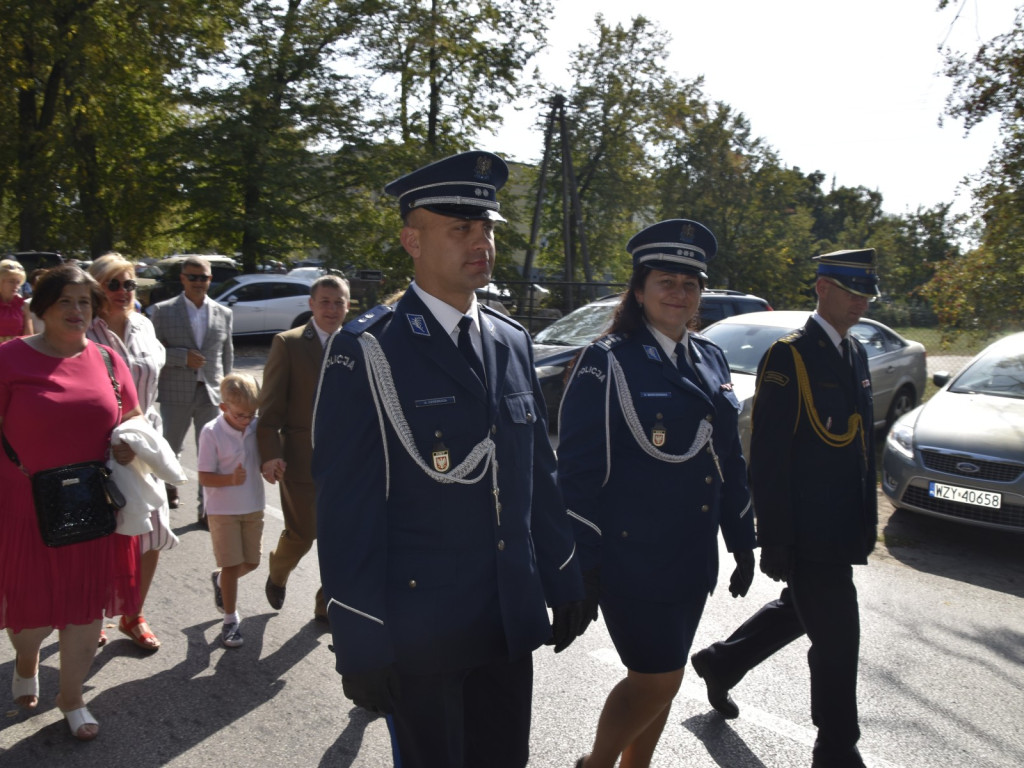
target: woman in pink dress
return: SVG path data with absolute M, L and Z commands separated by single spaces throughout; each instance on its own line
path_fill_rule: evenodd
M 39 699 L 38 667 L 40 646 L 55 628 L 59 632 L 60 684 L 56 702 L 76 739 L 90 740 L 98 734 L 98 723 L 85 706 L 82 689 L 94 656 L 103 617 L 138 613 L 138 545 L 133 537 L 114 534 L 90 541 L 51 549 L 43 544 L 36 520 L 29 473 L 79 462 L 108 459 L 110 430 L 120 421 L 141 414 L 130 372 L 118 354 L 110 355 L 121 394 L 120 408 L 99 347 L 84 336 L 102 299 L 102 291 L 92 278 L 76 266 L 64 265 L 50 270 L 39 280 L 32 303 L 45 322 L 45 332 L 0 345 L 0 428 L 25 471 L 0 454 L 0 590 L 0 626 L 6 629 L 17 654 L 11 692 L 21 708 L 36 709 Z
M 13 338 L 33 334 L 32 322 L 26 301 L 18 292 L 25 281 L 25 272 L 20 263 L 11 259 L 0 260 L 0 344 Z

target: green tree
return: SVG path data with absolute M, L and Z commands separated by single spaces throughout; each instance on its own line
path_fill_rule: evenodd
M 981 219 L 980 247 L 961 256 L 955 254 L 940 266 L 928 291 L 939 314 L 959 323 L 969 321 L 990 328 L 998 327 L 1008 318 L 1019 319 L 1024 311 L 1024 282 L 1020 279 L 1024 253 L 1024 10 L 1018 10 L 1012 29 L 984 43 L 971 56 L 946 50 L 945 73 L 953 81 L 953 89 L 947 100 L 947 114 L 962 120 L 968 132 L 990 116 L 998 116 L 1001 141 L 986 166 L 978 175 L 972 190 L 976 213 Z M 947 291 L 954 276 L 963 282 L 958 291 Z M 943 9 L 948 3 L 943 0 L 938 7 Z
M 268 258 L 285 258 L 307 252 L 325 240 L 327 223 L 351 196 L 346 190 L 360 187 L 366 180 L 353 160 L 352 146 L 368 145 L 361 118 L 367 99 L 366 87 L 350 73 L 352 52 L 345 48 L 366 17 L 376 12 L 379 4 L 373 0 L 347 2 L 335 0 L 249 0 L 228 36 L 225 52 L 185 97 L 190 108 L 188 124 L 175 135 L 172 150 L 177 159 L 171 166 L 185 206 L 179 231 L 205 247 L 241 254 L 244 271 L 251 272 Z
M 465 148 L 470 140 L 500 121 L 499 109 L 522 94 L 522 70 L 544 43 L 545 22 L 551 15 L 551 0 L 480 0 L 468 4 L 459 0 L 395 0 L 383 3 L 380 11 L 367 18 L 360 41 L 366 68 L 379 79 L 379 89 L 387 95 L 376 126 L 389 139 L 423 148 L 427 157 L 439 157 Z
M 140 240 L 152 232 L 162 202 L 150 194 L 155 169 L 148 152 L 167 127 L 166 113 L 173 111 L 168 81 L 178 69 L 217 44 L 221 20 L 230 9 L 230 2 L 175 0 L 159 4 L 105 0 L 41 0 L 32 3 L 0 0 L 0 64 L 14 86 L 0 95 L 0 126 L 3 130 L 0 152 L 6 172 L 0 181 L 6 209 L 17 214 L 6 230 L 21 248 L 76 250 L 84 242 L 95 256 L 126 236 Z

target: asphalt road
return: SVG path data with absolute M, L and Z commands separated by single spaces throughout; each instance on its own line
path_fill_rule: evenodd
M 120 635 L 113 620 L 106 623 L 111 642 L 97 653 L 85 696 L 102 729 L 98 740 L 87 744 L 74 742 L 53 703 L 58 675 L 56 634 L 43 645 L 41 673 L 42 702 L 31 716 L 10 705 L 0 710 L 0 768 L 107 766 L 207 768 L 212 765 L 379 767 L 391 765 L 386 727 L 344 699 L 325 633 L 311 620 L 318 575 L 314 549 L 292 576 L 284 609 L 273 612 L 264 599 L 265 564 L 239 584 L 245 647 L 229 651 L 218 644 L 219 616 L 213 605 L 209 579 L 214 563 L 208 535 L 194 526 L 195 454 L 191 446 L 182 459 L 192 480 L 172 521 L 182 543 L 163 555 L 145 612 L 164 647 L 149 657 Z M 855 569 L 863 616 L 860 685 L 861 748 L 871 768 L 1018 768 L 1024 764 L 1024 538 L 896 512 L 883 500 L 882 540 L 868 567 Z M 809 712 L 806 642 L 802 638 L 753 671 L 734 692 L 741 718 L 726 722 L 709 710 L 701 681 L 689 670 L 655 757 L 654 766 L 789 768 L 809 764 L 814 731 Z M 544 648 L 537 653 L 531 767 L 568 768 L 588 748 L 605 695 L 623 674 L 602 622 L 561 655 Z M 720 589 L 709 600 L 694 648 L 724 637 L 780 589 L 759 573 L 747 599 L 731 599 L 724 587 L 729 572 L 723 567 Z M 269 486 L 264 556 L 282 528 L 277 489 Z M 239 347 L 239 366 L 259 373 L 267 347 Z M 5 687 L 13 671 L 13 650 L 0 642 L 0 685 Z

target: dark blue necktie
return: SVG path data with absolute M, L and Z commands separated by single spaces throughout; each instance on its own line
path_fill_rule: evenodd
M 681 343 L 677 343 L 675 347 L 675 351 L 677 359 L 677 367 L 684 378 L 688 380 L 703 391 L 706 391 L 700 379 L 690 364 L 688 363 L 686 347 Z
M 472 324 L 472 318 L 464 315 L 458 323 L 459 333 L 457 343 L 458 349 L 482 384 L 485 382 L 485 376 L 481 360 L 474 349 L 470 337 L 470 328 Z

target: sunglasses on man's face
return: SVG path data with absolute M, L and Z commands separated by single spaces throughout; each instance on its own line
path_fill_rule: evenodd
M 207 282 L 211 279 L 211 275 L 201 274 L 183 273 L 183 276 L 190 282 Z
M 124 290 L 130 292 L 135 290 L 137 286 L 137 281 L 130 279 L 126 280 L 122 283 L 119 279 L 111 279 L 106 286 L 109 291 L 114 292 L 120 291 L 123 285 Z

